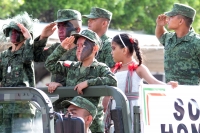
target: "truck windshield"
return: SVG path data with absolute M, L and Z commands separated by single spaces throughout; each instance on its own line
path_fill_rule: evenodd
M 1 101 L 0 104 L 0 133 L 39 133 L 43 132 L 43 128 L 42 113 L 40 105 L 37 102 L 33 101 Z

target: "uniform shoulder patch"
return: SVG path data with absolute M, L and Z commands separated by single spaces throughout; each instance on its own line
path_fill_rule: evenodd
M 72 61 L 67 60 L 63 62 L 63 66 L 67 67 L 71 67 L 70 66 L 72 63 Z

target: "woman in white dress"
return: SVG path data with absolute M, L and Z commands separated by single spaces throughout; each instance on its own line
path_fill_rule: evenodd
M 166 85 L 166 83 L 162 82 L 158 80 L 151 74 L 149 70 L 146 66 L 142 64 L 142 58 L 138 40 L 132 37 L 131 35 L 127 34 L 119 34 L 114 37 L 112 41 L 111 48 L 112 46 L 112 55 L 115 62 L 117 62 L 113 70 L 117 79 L 117 87 L 121 89 L 126 95 L 130 105 L 131 113 L 133 115 L 133 106 L 138 106 L 138 97 L 128 96 L 128 93 L 138 93 L 139 91 L 139 86 L 143 83 L 143 79 L 149 84 L 161 84 Z M 171 84 L 173 88 L 177 86 L 179 82 L 170 81 L 168 84 Z M 135 51 L 138 62 L 134 59 L 133 55 L 134 51 Z M 133 116 L 132 117 L 132 122 L 133 120 Z

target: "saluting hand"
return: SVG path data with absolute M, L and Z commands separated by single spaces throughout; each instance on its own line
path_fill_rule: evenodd
M 73 45 L 75 38 L 74 36 L 69 36 L 71 37 L 68 37 L 64 40 L 62 41 L 61 45 L 64 49 L 68 50 L 74 47 L 73 46 Z
M 74 87 L 74 91 L 75 89 L 78 93 L 79 94 L 83 94 L 83 91 L 82 90 L 86 88 L 87 86 L 88 88 L 88 84 L 87 81 L 83 81 L 85 82 L 82 82 L 78 84 Z
M 156 20 L 157 25 L 161 26 L 165 26 L 167 23 L 167 16 L 163 14 L 160 15 L 159 14 Z
M 23 26 L 25 25 L 18 23 L 17 24 L 19 28 L 20 28 L 22 33 L 25 38 L 26 39 L 32 38 L 31 37 L 31 35 L 26 27 Z
M 40 39 L 39 40 L 46 38 L 52 35 L 56 29 L 55 25 L 57 24 L 55 23 L 51 23 L 47 25 L 42 31 L 41 36 L 40 34 Z

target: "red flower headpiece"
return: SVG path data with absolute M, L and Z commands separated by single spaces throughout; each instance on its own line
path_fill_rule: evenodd
M 130 41 L 133 45 L 134 43 L 134 39 L 133 38 L 129 38 Z

